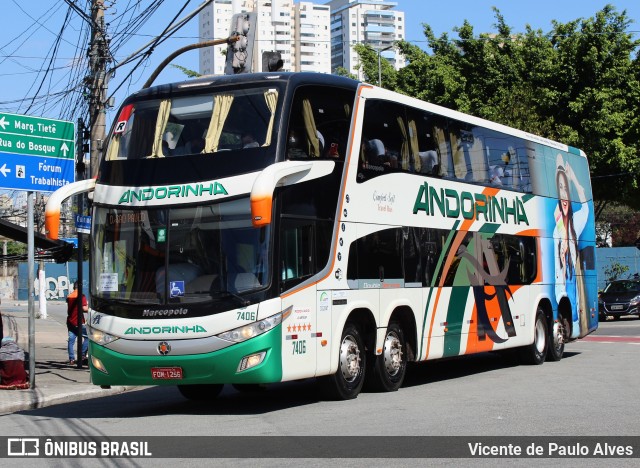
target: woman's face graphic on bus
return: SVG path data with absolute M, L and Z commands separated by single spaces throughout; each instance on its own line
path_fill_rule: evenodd
M 560 199 L 560 203 L 563 215 L 567 215 L 569 210 L 569 194 L 568 179 L 566 173 L 562 170 L 558 172 L 557 181 L 558 198 Z

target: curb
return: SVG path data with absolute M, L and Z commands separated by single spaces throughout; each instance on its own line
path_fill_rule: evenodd
M 21 392 L 21 396 L 24 401 L 17 401 L 3 404 L 0 410 L 0 415 L 9 414 L 21 411 L 25 411 L 42 408 L 50 406 L 103 397 L 116 395 L 135 390 L 145 388 L 145 387 L 112 386 L 111 389 L 103 389 L 97 386 L 94 388 L 88 388 L 81 392 L 65 393 L 50 395 L 43 395 L 37 386 L 35 389 L 23 390 L 6 390 L 6 392 Z M 29 392 L 28 396 L 22 392 Z

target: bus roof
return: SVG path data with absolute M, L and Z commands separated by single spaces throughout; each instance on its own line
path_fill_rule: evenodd
M 262 83 L 272 81 L 287 82 L 293 85 L 302 83 L 309 84 L 324 84 L 356 89 L 361 82 L 345 77 L 334 75 L 310 72 L 265 72 L 263 73 L 252 73 L 232 75 L 208 75 L 179 82 L 163 84 L 140 90 L 133 94 L 137 98 L 152 95 L 162 94 L 174 92 L 181 90 L 194 89 L 201 89 L 210 86 L 224 86 L 230 84 L 241 84 Z
M 458 120 L 492 129 L 579 155 L 586 158 L 585 153 L 581 150 L 553 140 L 512 127 L 467 114 L 425 101 L 419 100 L 415 98 L 346 77 L 335 75 L 312 72 L 262 72 L 232 75 L 209 75 L 174 83 L 163 84 L 140 90 L 130 97 L 137 99 L 147 97 L 199 89 L 205 89 L 210 86 L 223 86 L 231 84 L 258 84 L 272 81 L 285 82 L 294 86 L 300 84 L 317 84 L 338 86 L 355 90 L 358 86 L 363 85 L 370 89 L 370 93 L 388 99 L 392 98 L 386 93 L 392 93 L 394 100 Z

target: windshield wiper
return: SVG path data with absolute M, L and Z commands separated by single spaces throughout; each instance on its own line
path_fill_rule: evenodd
M 235 293 L 228 290 L 223 290 L 225 291 L 219 290 L 221 291 L 215 291 L 215 294 L 216 293 L 223 297 L 228 297 L 232 298 L 243 307 L 248 307 L 246 306 L 250 305 L 250 301 Z

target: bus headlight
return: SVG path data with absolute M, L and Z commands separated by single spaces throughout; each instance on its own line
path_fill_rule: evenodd
M 218 338 L 228 341 L 239 343 L 262 334 L 272 329 L 281 323 L 283 318 L 284 311 L 264 319 L 217 335 Z
M 100 330 L 94 328 L 88 327 L 88 336 L 91 341 L 102 346 L 106 345 L 120 338 L 109 334 Z

